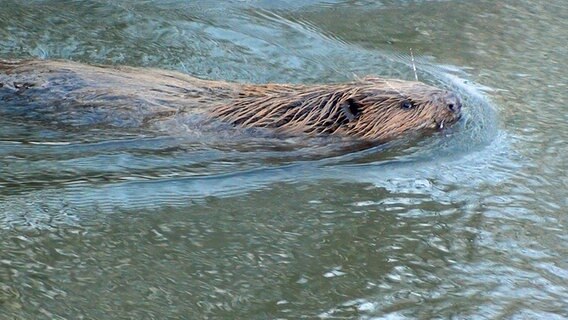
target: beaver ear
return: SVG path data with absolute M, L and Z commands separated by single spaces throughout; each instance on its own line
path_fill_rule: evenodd
M 360 108 L 361 105 L 353 99 L 349 97 L 345 102 L 341 104 L 341 110 L 344 116 L 350 121 L 352 121 L 356 119 L 360 114 L 361 113 Z

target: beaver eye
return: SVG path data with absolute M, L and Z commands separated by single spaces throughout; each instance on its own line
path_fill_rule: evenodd
M 406 100 L 402 102 L 401 103 L 401 108 L 406 109 L 410 109 L 414 107 L 414 106 L 411 101 Z

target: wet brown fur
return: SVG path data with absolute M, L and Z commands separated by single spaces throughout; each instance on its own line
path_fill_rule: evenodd
M 233 102 L 214 109 L 212 115 L 222 120 L 246 127 L 262 127 L 275 128 L 290 133 L 335 134 L 371 140 L 386 140 L 400 135 L 405 132 L 423 129 L 436 129 L 442 124 L 452 124 L 459 118 L 459 114 L 448 109 L 448 104 L 454 104 L 459 108 L 459 100 L 451 93 L 417 82 L 371 78 L 367 78 L 353 83 L 309 86 L 293 85 L 264 85 L 244 86 L 243 91 Z M 406 109 L 401 106 L 403 102 L 411 103 L 411 108 Z
M 439 128 L 454 123 L 459 119 L 461 106 L 458 98 L 452 93 L 419 82 L 371 78 L 367 78 L 349 83 L 315 85 L 263 84 L 255 85 L 203 80 L 172 71 L 123 67 L 94 66 L 62 61 L 0 61 L 0 88 L 12 90 L 13 94 L 33 96 L 34 92 L 47 105 L 56 103 L 62 108 L 67 108 L 69 118 L 87 106 L 107 111 L 111 116 L 136 119 L 139 124 L 151 122 L 183 112 L 200 113 L 211 119 L 221 120 L 242 127 L 262 127 L 293 134 L 329 134 L 375 141 L 385 141 L 407 133 Z

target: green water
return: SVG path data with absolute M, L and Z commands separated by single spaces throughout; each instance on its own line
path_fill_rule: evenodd
M 223 1 L 2 1 L 0 12 L 0 58 L 63 58 L 81 62 L 168 68 L 205 78 L 251 82 L 282 82 L 309 83 L 342 81 L 369 74 L 414 79 L 409 54 L 411 47 L 417 59 L 418 76 L 425 81 L 453 88 L 465 100 L 465 120 L 453 130 L 420 141 L 344 154 L 324 142 L 282 141 L 260 138 L 194 138 L 95 128 L 80 130 L 8 117 L 0 118 L 0 319 L 449 319 L 568 319 L 568 216 L 567 107 L 568 7 L 563 0 L 535 1 Z M 13 107 L 6 101 L 0 101 L 0 108 Z

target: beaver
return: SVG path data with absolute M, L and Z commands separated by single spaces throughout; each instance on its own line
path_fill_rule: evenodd
M 384 142 L 409 133 L 417 133 L 439 130 L 460 120 L 462 105 L 457 94 L 419 82 L 368 77 L 347 83 L 311 85 L 289 84 L 245 84 L 201 79 L 177 72 L 157 69 L 127 67 L 123 66 L 96 66 L 57 60 L 34 60 L 0 61 L 0 99 L 4 101 L 0 114 L 14 113 L 20 116 L 76 125 L 97 124 L 107 124 L 115 126 L 144 126 L 182 113 L 199 115 L 205 121 L 218 121 L 245 128 L 264 128 L 285 134 L 328 135 L 353 138 L 375 142 Z

